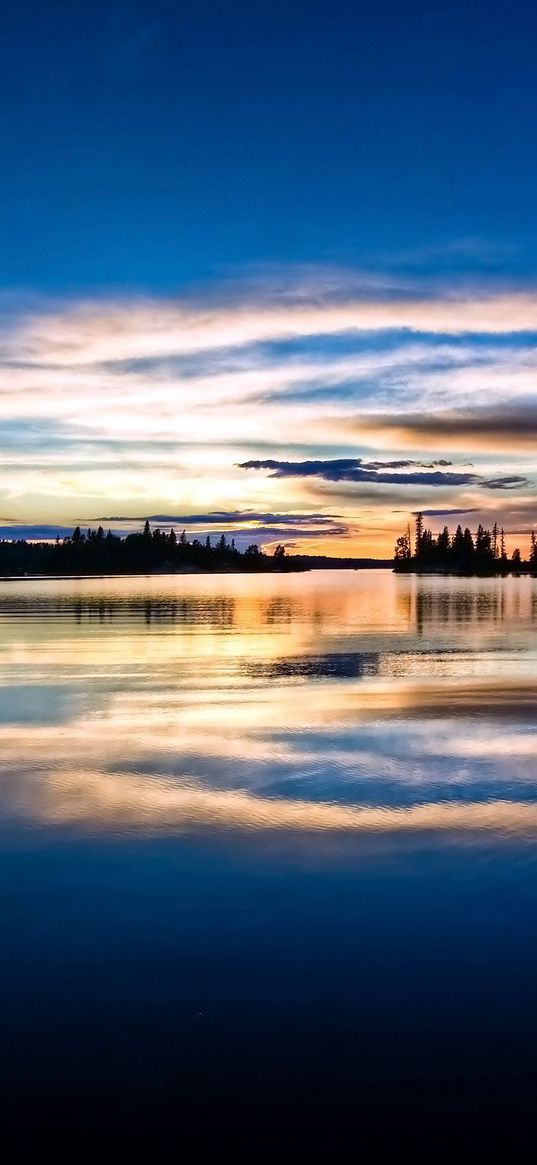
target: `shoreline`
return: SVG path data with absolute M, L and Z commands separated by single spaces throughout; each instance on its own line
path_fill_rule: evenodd
M 521 567 L 490 571 L 446 569 L 440 567 L 430 568 L 420 568 L 416 567 L 407 569 L 393 566 L 393 573 L 401 575 L 435 576 L 442 577 L 479 578 L 532 577 L 537 577 L 537 572 L 534 567 L 523 565 Z
M 343 565 L 337 568 L 315 567 L 304 567 L 287 570 L 255 571 L 225 570 L 218 571 L 200 570 L 159 571 L 151 572 L 146 571 L 115 573 L 70 574 L 44 574 L 0 575 L 0 583 L 11 582 L 44 581 L 57 581 L 66 580 L 75 581 L 109 579 L 194 577 L 256 577 L 291 576 L 315 572 L 321 573 L 327 570 L 331 573 L 338 570 L 344 572 L 366 571 L 378 569 L 391 570 L 389 566 L 372 567 L 368 565 L 361 567 L 351 567 Z
M 12 574 L 0 575 L 0 583 L 38 581 L 74 581 L 111 579 L 195 577 L 219 577 L 263 575 L 267 577 L 272 576 L 294 575 L 315 572 L 355 572 L 385 570 L 397 575 L 407 576 L 457 578 L 480 578 L 537 577 L 537 571 L 529 566 L 516 569 L 509 569 L 502 571 L 448 570 L 440 568 L 402 569 L 380 561 L 361 565 L 349 565 L 345 563 L 335 566 L 318 565 L 296 567 L 290 570 L 249 571 L 245 570 L 206 570 L 193 568 L 173 571 L 143 571 L 65 574 L 54 573 L 48 574 L 38 573 Z

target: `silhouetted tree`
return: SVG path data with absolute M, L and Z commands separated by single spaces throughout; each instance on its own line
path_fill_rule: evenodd
M 410 531 L 396 539 L 394 557 L 395 567 L 399 570 L 452 570 L 460 572 L 481 574 L 504 573 L 514 566 L 518 570 L 524 568 L 520 551 L 516 551 L 509 564 L 506 552 L 504 531 L 495 522 L 492 532 L 479 524 L 474 537 L 468 526 L 463 530 L 459 523 L 452 539 L 447 526 L 436 536 L 424 526 L 421 513 L 416 516 L 415 552 L 412 556 Z M 537 541 L 532 531 L 529 564 L 537 569 Z
M 530 559 L 529 559 L 531 567 L 537 568 L 537 540 L 534 532 L 532 529 L 530 537 Z
M 494 560 L 498 558 L 498 548 L 499 530 L 497 522 L 495 521 L 492 531 L 492 548 Z
M 445 561 L 448 559 L 450 548 L 450 539 L 448 527 L 444 526 L 443 530 L 438 536 L 437 543 L 438 557 L 440 562 Z
M 482 568 L 486 568 L 493 565 L 494 557 L 492 542 L 490 532 L 485 530 L 480 523 L 477 529 L 475 547 L 476 561 L 476 565 Z
M 407 562 L 411 560 L 412 555 L 409 531 L 407 530 L 404 534 L 398 537 L 396 541 L 395 554 L 395 560 L 398 562 Z
M 459 524 L 456 529 L 451 546 L 451 558 L 452 564 L 456 567 L 461 568 L 463 564 L 465 555 L 465 543 L 464 536 L 461 525 Z

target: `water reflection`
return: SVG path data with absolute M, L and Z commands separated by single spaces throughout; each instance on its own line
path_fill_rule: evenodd
M 357 573 L 21 582 L 0 586 L 0 915 L 8 958 L 1 959 L 0 1113 L 4 1127 L 42 1128 L 83 1130 L 120 1125 L 123 1144 L 144 1119 L 154 1148 L 159 1131 L 220 1126 L 229 1114 L 254 1130 L 250 1145 L 269 1124 L 284 1144 L 286 1112 L 300 1120 L 300 1146 L 318 1111 L 330 1128 L 361 1135 L 367 1122 L 396 1129 L 398 1152 L 404 1120 L 422 1135 L 428 1113 L 449 1128 L 465 1114 L 533 1116 L 537 1022 L 535 1003 L 537 876 L 537 630 L 534 580 L 419 579 Z
M 506 614 L 504 590 L 488 592 L 477 589 L 472 592 L 467 590 L 445 589 L 441 590 L 425 589 L 422 584 L 416 594 L 416 623 L 418 632 L 422 634 L 428 627 L 460 625 L 486 624 L 492 625 L 505 620 Z M 515 607 L 516 618 L 520 618 L 520 610 Z
M 537 589 L 533 578 L 447 578 L 440 576 L 395 576 L 387 572 L 318 572 L 307 575 L 268 576 L 253 579 L 248 576 L 145 577 L 62 580 L 0 581 L 0 621 L 71 619 L 78 621 L 165 621 L 194 625 L 243 625 L 247 620 L 270 626 L 289 626 L 306 621 L 321 628 L 325 625 L 413 631 L 418 635 L 430 628 L 440 633 L 446 626 L 453 631 L 472 624 L 491 625 L 506 623 L 513 629 L 519 624 L 533 626 L 537 621 Z
M 290 677 L 315 678 L 355 678 L 368 675 L 375 675 L 379 673 L 380 655 L 373 653 L 347 652 L 342 651 L 332 653 L 328 652 L 321 655 L 303 654 L 293 657 L 264 662 L 257 661 L 248 665 L 247 673 L 250 678 L 280 679 Z
M 497 624 L 508 624 L 512 631 L 518 624 L 533 626 L 537 620 L 537 594 L 534 579 L 506 579 L 494 578 L 488 579 L 433 576 L 425 577 L 418 576 L 403 580 L 398 588 L 397 599 L 399 610 L 409 625 L 413 624 L 418 634 L 432 632 L 438 634 L 449 628 L 456 633 L 462 629 L 479 627 L 481 631 L 492 630 Z
M 110 831 L 189 832 L 203 830 L 368 836 L 442 834 L 535 835 L 537 819 L 537 636 L 535 583 L 532 579 L 462 580 L 397 578 L 388 572 L 325 575 L 19 582 L 0 587 L 0 720 L 2 743 L 0 815 L 6 829 L 39 825 Z

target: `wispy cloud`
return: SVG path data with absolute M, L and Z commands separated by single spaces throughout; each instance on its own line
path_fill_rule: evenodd
M 290 337 L 393 330 L 442 335 L 506 335 L 526 332 L 537 334 L 537 293 L 528 290 L 490 295 L 448 292 L 445 296 L 419 295 L 409 292 L 375 298 L 370 293 L 346 301 L 333 294 L 321 302 L 286 299 L 285 304 L 237 302 L 231 306 L 216 303 L 205 307 L 177 302 L 156 301 L 80 303 L 77 307 L 24 320 L 11 338 L 4 341 L 6 354 L 34 363 L 45 355 L 59 367 L 82 366 L 107 361 L 159 357 L 240 346 Z
M 432 508 L 435 491 L 443 489 L 447 509 L 479 510 L 488 491 L 491 500 L 507 494 L 533 502 L 531 451 L 537 434 L 537 293 L 527 289 L 496 291 L 445 286 L 313 269 L 294 282 L 263 277 L 188 300 L 129 298 L 50 305 L 17 301 L 0 327 L 0 503 L 20 524 L 65 524 L 81 513 L 103 513 L 112 497 L 121 514 L 168 515 L 190 528 L 213 527 L 215 510 L 229 515 L 230 530 L 247 511 L 259 530 L 284 529 L 347 538 L 368 526 L 372 536 L 359 550 L 387 550 L 393 535 L 393 506 Z M 328 522 L 303 525 L 289 515 L 316 512 Z M 268 471 L 249 475 L 239 466 Z

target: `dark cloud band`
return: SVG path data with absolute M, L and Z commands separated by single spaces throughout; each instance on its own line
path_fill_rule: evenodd
M 339 521 L 339 515 L 315 513 L 258 512 L 247 510 L 237 510 L 233 511 L 215 511 L 199 514 L 150 514 L 130 516 L 124 515 L 107 516 L 80 520 L 85 523 L 144 522 L 167 524 L 174 524 L 180 526 L 203 525 L 222 525 L 231 524 L 250 525 L 258 523 L 268 526 L 292 525 L 296 527 L 307 526 L 331 526 L 334 521 Z
M 419 445 L 421 441 L 432 442 L 450 449 L 485 449 L 497 452 L 512 449 L 534 447 L 537 440 L 537 406 L 534 402 L 507 409 L 453 410 L 428 414 L 412 413 L 370 415 L 348 420 L 348 431 L 357 434 L 392 435 L 405 444 Z
M 471 485 L 497 490 L 512 489 L 528 484 L 525 477 L 514 475 L 499 476 L 487 479 L 473 472 L 455 472 L 423 468 L 404 473 L 392 471 L 393 465 L 423 466 L 423 462 L 364 462 L 360 457 L 324 460 L 284 461 L 271 459 L 246 461 L 238 466 L 243 469 L 268 470 L 271 476 L 278 478 L 306 478 L 313 477 L 332 482 L 341 482 L 404 486 L 445 487 L 457 487 Z M 430 466 L 440 463 L 431 461 Z

